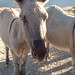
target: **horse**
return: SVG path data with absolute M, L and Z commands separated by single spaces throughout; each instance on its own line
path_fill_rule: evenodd
M 46 10 L 49 16 L 46 24 L 47 30 L 46 36 L 47 44 L 47 49 L 48 51 L 46 52 L 49 52 L 49 44 L 50 44 L 57 48 L 58 49 L 62 50 L 63 51 L 69 52 L 72 56 L 72 61 L 73 69 L 73 73 L 71 74 L 75 75 L 75 16 L 71 16 L 69 15 L 61 8 L 58 6 L 54 5 L 52 6 L 51 6 L 48 8 Z
M 9 63 L 9 49 L 6 45 L 5 47 L 6 53 L 6 64 L 8 67 Z M 15 17 L 19 17 L 20 13 L 19 15 L 19 12 L 12 8 L 8 8 L 10 12 L 11 11 Z
M 19 17 L 14 16 L 14 15 L 11 10 L 10 12 L 8 9 L 3 9 L 5 10 L 1 11 L 0 16 L 0 36 L 5 45 L 8 51 L 9 48 L 12 54 L 13 60 L 14 71 L 14 75 L 26 75 L 25 68 L 26 63 L 28 54 L 31 48 L 32 56 L 33 56 L 35 60 L 36 58 L 39 62 L 44 60 L 44 58 L 46 55 L 46 50 L 44 41 L 46 34 L 46 21 L 48 17 L 48 13 L 46 11 L 44 7 L 44 3 L 48 0 L 13 0 L 20 6 L 21 12 L 19 16 Z

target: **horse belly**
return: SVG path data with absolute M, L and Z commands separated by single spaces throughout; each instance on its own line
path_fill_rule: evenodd
M 69 44 L 69 38 L 63 35 L 62 36 L 61 35 L 59 36 L 58 34 L 57 35 L 56 34 L 53 35 L 53 34 L 50 34 L 51 35 L 47 34 L 47 39 L 51 44 L 52 45 L 58 49 L 62 50 L 63 51 L 69 52 L 69 47 L 70 47 L 70 44 Z M 61 36 L 61 37 L 60 37 Z M 64 37 L 63 37 L 64 36 Z
M 6 26 L 5 28 L 7 29 L 5 29 L 2 27 L 0 34 L 0 36 L 3 42 L 7 44 L 9 43 L 9 36 L 8 31 Z
M 66 45 L 55 44 L 51 43 L 52 45 L 53 46 L 58 49 L 66 52 L 70 52 L 69 47 L 65 46 Z

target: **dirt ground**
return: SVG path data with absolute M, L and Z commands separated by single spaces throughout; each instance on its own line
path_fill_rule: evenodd
M 28 58 L 26 66 L 26 75 L 70 75 L 70 71 L 72 71 L 72 63 L 71 65 L 72 58 L 70 54 L 66 52 L 61 51 L 51 46 L 50 48 L 50 52 L 49 53 L 50 57 L 47 62 L 45 59 L 43 62 L 39 63 L 34 60 L 30 52 L 28 55 Z M 11 53 L 9 53 L 10 57 L 10 62 L 8 67 L 7 68 L 5 60 L 6 58 L 6 53 L 3 42 L 2 42 L 0 38 L 0 75 L 12 75 L 14 71 L 13 70 L 13 66 Z M 3 8 L 1 9 L 0 10 L 5 9 Z
M 30 52 L 28 55 L 28 58 L 26 66 L 26 75 L 70 75 L 70 71 L 72 70 L 72 66 L 71 61 L 72 59 L 70 54 L 69 53 L 58 50 L 53 47 L 50 48 L 50 54 L 49 52 L 50 56 L 50 57 L 48 61 L 44 60 L 43 62 L 39 63 L 34 60 Z M 12 75 L 13 71 L 12 58 L 11 53 L 9 54 L 10 56 L 10 60 L 9 67 L 6 66 L 5 58 L 6 60 L 5 56 L 6 58 L 6 53 L 3 42 L 0 40 L 0 75 Z

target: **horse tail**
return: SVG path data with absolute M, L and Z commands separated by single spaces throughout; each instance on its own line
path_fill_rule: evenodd
M 74 46 L 74 34 L 75 26 L 75 22 L 74 24 L 72 33 L 73 39 L 73 48 Z

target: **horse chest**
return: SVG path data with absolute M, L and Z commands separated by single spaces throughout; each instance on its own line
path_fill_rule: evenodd
M 13 48 L 11 48 L 15 54 L 19 57 L 21 57 L 21 56 L 26 54 L 30 49 L 28 45 L 25 41 L 21 43 L 15 41 L 11 46 Z
M 16 54 L 19 58 L 24 57 L 26 56 L 24 55 L 27 55 L 30 49 L 30 48 L 25 46 L 25 47 L 20 48 L 22 49 L 16 50 L 15 54 L 16 52 Z

